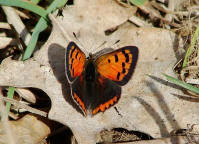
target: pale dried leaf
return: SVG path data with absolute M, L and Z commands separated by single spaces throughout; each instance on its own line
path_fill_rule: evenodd
M 15 91 L 23 98 L 29 102 L 34 103 L 36 103 L 36 95 L 28 89 L 21 88 L 17 88 Z
M 182 41 L 173 33 L 167 30 L 152 28 L 136 28 L 128 23 L 123 24 L 114 33 L 109 36 L 105 36 L 104 31 L 108 28 L 113 27 L 119 23 L 111 20 L 116 18 L 118 13 L 111 15 L 106 11 L 109 7 L 114 13 L 116 9 L 108 5 L 114 1 L 101 1 L 93 0 L 89 2 L 90 7 L 85 8 L 88 2 L 81 1 L 75 1 L 77 5 L 67 8 L 64 12 L 64 18 L 57 18 L 53 23 L 53 30 L 48 40 L 42 48 L 35 53 L 34 57 L 24 62 L 14 61 L 9 59 L 5 59 L 0 66 L 0 85 L 4 86 L 27 87 L 32 87 L 41 89 L 50 97 L 52 104 L 51 110 L 48 115 L 50 119 L 55 120 L 67 126 L 71 129 L 79 144 L 92 143 L 96 143 L 96 139 L 101 130 L 121 127 L 128 130 L 134 130 L 146 133 L 155 138 L 163 137 L 167 137 L 171 131 L 183 128 L 187 128 L 187 124 L 199 123 L 198 115 L 199 111 L 199 105 L 191 98 L 183 94 L 181 90 L 163 80 L 162 72 L 175 77 L 175 75 L 172 70 L 173 66 L 182 55 Z M 77 33 L 79 40 L 85 45 L 83 50 L 81 44 L 77 43 L 83 51 L 86 50 L 89 52 L 98 51 L 106 47 L 110 47 L 118 38 L 121 42 L 114 46 L 113 49 L 128 45 L 136 45 L 139 49 L 139 56 L 138 63 L 131 81 L 124 87 L 120 101 L 115 105 L 120 114 L 113 107 L 103 113 L 100 113 L 92 117 L 84 117 L 77 106 L 72 100 L 68 83 L 65 74 L 64 57 L 65 49 L 69 40 L 75 40 L 71 32 Z M 95 49 L 106 40 L 108 42 L 102 47 Z M 68 40 L 63 37 L 63 33 L 66 33 Z M 118 7 L 115 8 L 121 13 Z M 103 9 L 102 6 L 108 7 Z M 121 24 L 124 21 L 120 20 Z M 97 5 L 96 3 L 102 3 Z
M 27 115 L 17 121 L 9 121 L 10 127 L 11 127 L 12 135 L 13 137 L 11 138 L 15 140 L 15 144 L 36 144 L 47 137 L 50 132 L 50 128 L 40 120 L 37 119 L 37 117 L 31 115 Z M 6 137 L 4 132 L 1 132 L 0 137 L 0 139 L 1 143 L 6 142 Z M 2 127 L 3 127 L 2 123 L 0 123 L 0 131 L 2 131 Z

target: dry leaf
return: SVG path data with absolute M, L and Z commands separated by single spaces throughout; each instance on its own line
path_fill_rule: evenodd
M 136 28 L 128 23 L 122 25 L 112 35 L 105 36 L 104 31 L 108 28 L 113 27 L 118 24 L 123 23 L 123 19 L 118 22 L 112 22 L 120 11 L 119 4 L 117 8 L 110 8 L 109 4 L 114 5 L 112 1 L 104 1 L 91 0 L 86 4 L 92 5 L 87 10 L 85 7 L 85 1 L 76 1 L 75 6 L 66 8 L 63 18 L 57 18 L 53 23 L 53 30 L 48 40 L 42 48 L 35 53 L 34 57 L 24 62 L 16 61 L 5 59 L 0 66 L 0 86 L 30 87 L 39 88 L 48 94 L 52 102 L 52 106 L 48 116 L 52 119 L 62 123 L 70 128 L 75 136 L 78 142 L 83 144 L 88 143 L 96 143 L 96 139 L 101 130 L 116 128 L 121 128 L 143 132 L 155 138 L 167 137 L 171 131 L 182 128 L 186 128 L 188 124 L 198 123 L 199 105 L 191 98 L 183 94 L 181 90 L 163 80 L 162 72 L 174 76 L 176 75 L 171 71 L 173 66 L 182 54 L 181 42 L 174 33 L 166 30 L 153 28 Z M 93 117 L 84 117 L 77 106 L 72 100 L 68 83 L 65 76 L 64 55 L 68 41 L 76 39 L 72 36 L 72 32 L 77 33 L 79 39 L 84 46 L 84 48 L 78 43 L 82 50 L 86 50 L 89 52 L 99 51 L 105 47 L 110 47 L 118 38 L 121 42 L 113 47 L 114 49 L 128 45 L 136 45 L 139 49 L 139 56 L 138 63 L 131 81 L 127 85 L 123 87 L 121 98 L 116 106 L 120 114 L 113 107 L 103 113 L 100 113 Z M 109 13 L 104 10 L 111 9 L 110 11 L 119 11 L 110 17 Z M 102 47 L 95 49 L 105 40 L 108 42 Z M 63 33 L 67 35 L 67 39 L 63 37 Z M 100 6 L 107 6 L 104 9 Z M 121 15 L 117 17 L 120 19 Z M 95 3 L 101 3 L 101 5 Z
M 41 121 L 37 119 L 37 117 L 31 115 L 27 115 L 17 121 L 10 121 L 9 123 L 11 127 L 12 137 L 9 138 L 12 139 L 13 139 L 16 144 L 36 144 L 43 140 L 46 136 L 47 137 L 50 132 L 50 128 L 45 124 Z M 6 139 L 5 133 L 1 132 L 3 131 L 2 127 L 3 128 L 2 124 L 0 122 L 0 127 L 1 131 L 0 138 L 1 143 L 6 143 L 7 140 Z

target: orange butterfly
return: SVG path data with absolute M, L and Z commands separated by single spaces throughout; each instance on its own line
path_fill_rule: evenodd
M 101 111 L 103 112 L 111 106 L 113 106 L 119 100 L 121 93 L 121 86 L 125 85 L 130 79 L 133 73 L 138 57 L 138 48 L 134 46 L 127 46 L 111 52 L 105 54 L 97 57 L 91 54 L 86 58 L 85 54 L 84 54 L 74 42 L 70 42 L 66 50 L 66 57 L 65 61 L 66 69 L 66 75 L 71 87 L 71 94 L 74 100 L 79 106 L 85 115 L 89 114 L 90 115 L 94 115 Z

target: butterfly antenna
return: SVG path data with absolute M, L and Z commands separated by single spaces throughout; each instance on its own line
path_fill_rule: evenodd
M 110 46 L 108 46 L 108 49 L 112 50 L 112 46 L 113 46 L 120 42 L 120 40 L 116 40 L 118 41 L 114 41 L 116 42 L 114 43 Z M 96 48 L 97 49 L 101 47 L 107 43 L 107 41 L 104 41 L 103 43 Z M 92 52 L 93 54 L 93 51 L 96 49 L 93 49 Z
M 118 40 L 111 46 L 115 45 L 121 41 L 119 40 Z
M 107 43 L 107 41 L 105 41 L 97 47 L 94 49 L 98 49 Z
M 97 49 L 101 47 L 107 43 L 107 41 L 104 41 L 103 43 L 96 48 Z
M 99 46 L 94 49 L 92 49 L 91 53 L 93 53 L 93 51 L 101 47 L 107 43 L 107 41 L 104 41 L 104 42 L 99 45 Z
M 78 38 L 76 34 L 73 32 L 73 35 L 75 38 L 79 43 L 84 50 L 84 51 L 88 53 L 88 52 L 85 48 L 84 46 Z
M 114 46 L 120 42 L 120 40 L 116 40 L 118 41 L 114 41 L 116 42 L 114 43 L 110 46 L 108 47 L 112 49 L 113 49 L 113 45 Z

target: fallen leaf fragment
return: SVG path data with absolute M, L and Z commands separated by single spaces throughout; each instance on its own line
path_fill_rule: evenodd
M 50 135 L 50 128 L 40 120 L 36 117 L 32 115 L 27 115 L 22 118 L 16 121 L 11 121 L 7 122 L 10 124 L 11 129 L 12 137 L 8 137 L 16 142 L 15 144 L 37 144 L 48 136 L 49 133 Z M 1 131 L 0 135 L 0 139 L 1 143 L 4 142 L 8 141 L 7 140 L 2 128 L 2 123 L 0 123 L 0 131 Z

